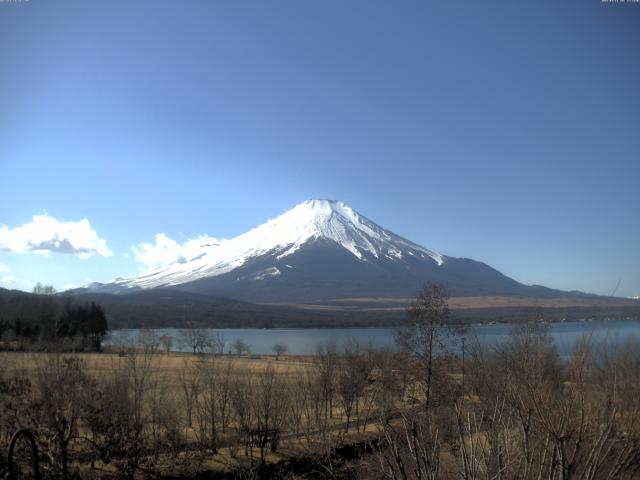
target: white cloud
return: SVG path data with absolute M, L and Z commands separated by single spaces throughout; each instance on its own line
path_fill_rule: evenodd
M 12 271 L 10 267 L 2 263 L 0 263 L 0 272 L 10 272 Z
M 163 233 L 155 234 L 155 243 L 141 243 L 131 249 L 137 261 L 143 264 L 146 270 L 150 270 L 174 263 L 184 263 L 194 259 L 206 252 L 210 247 L 219 245 L 222 240 L 206 235 L 201 235 L 195 238 L 188 240 L 181 244 L 172 239 Z
M 84 259 L 88 258 L 95 254 L 105 257 L 111 256 L 112 252 L 107 248 L 105 239 L 99 238 L 87 219 L 76 221 L 63 222 L 46 214 L 35 215 L 30 222 L 14 228 L 10 228 L 5 225 L 0 225 L 0 249 L 19 253 L 30 252 L 38 254 L 47 255 L 52 252 L 67 254 L 75 254 Z

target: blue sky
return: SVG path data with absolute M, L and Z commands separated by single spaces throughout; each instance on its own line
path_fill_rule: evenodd
M 155 1 L 99 2 L 33 0 L 0 4 L 0 244 L 0 279 L 5 287 L 28 289 L 38 280 L 61 287 L 137 274 L 143 266 L 133 248 L 163 233 L 180 244 L 200 235 L 231 238 L 308 198 L 337 198 L 400 235 L 445 254 L 480 259 L 522 282 L 609 294 L 621 278 L 619 295 L 640 295 L 640 54 L 640 4 L 607 4 L 598 0 L 513 2 L 509 1 L 321 2 Z M 79 236 L 75 244 L 29 250 L 46 226 Z

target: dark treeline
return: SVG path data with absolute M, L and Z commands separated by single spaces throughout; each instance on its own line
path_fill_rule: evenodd
M 84 293 L 73 295 L 75 301 L 82 302 L 93 301 L 102 305 L 109 315 L 110 328 L 176 328 L 185 327 L 208 328 L 319 328 L 361 326 L 386 326 L 398 324 L 402 317 L 402 311 L 392 313 L 363 311 L 319 311 L 285 306 L 256 304 L 219 296 L 198 294 L 167 289 L 153 289 L 119 295 L 95 293 Z
M 33 294 L 18 294 L 5 299 L 0 299 L 0 345 L 4 348 L 35 348 L 44 347 L 48 344 L 56 344 L 56 347 L 67 346 L 75 350 L 88 351 L 99 351 L 108 328 L 106 315 L 102 307 L 94 302 L 79 304 L 68 298 L 57 297 L 53 288 L 37 284 Z
M 402 305 L 394 304 L 380 306 L 394 307 L 398 310 L 373 311 L 362 305 L 347 307 L 337 304 L 340 310 L 313 310 L 288 306 L 255 304 L 218 296 L 197 294 L 167 289 L 153 289 L 119 295 L 94 293 L 81 293 L 73 296 L 74 301 L 81 303 L 93 301 L 102 305 L 109 316 L 110 328 L 176 328 L 185 327 L 208 328 L 334 328 L 372 326 L 384 327 L 401 325 L 405 313 Z M 524 323 L 534 315 L 541 314 L 548 321 L 573 320 L 588 318 L 611 318 L 640 317 L 640 305 L 630 306 L 582 307 L 563 308 L 513 307 L 455 309 L 448 320 L 457 323 L 493 322 Z

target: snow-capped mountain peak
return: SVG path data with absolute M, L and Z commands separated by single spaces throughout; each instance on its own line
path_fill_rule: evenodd
M 175 285 L 224 274 L 266 255 L 273 256 L 275 262 L 295 253 L 303 247 L 316 241 L 328 242 L 343 248 L 362 261 L 366 261 L 369 256 L 379 259 L 398 261 L 410 256 L 433 261 L 438 265 L 442 265 L 444 256 L 415 244 L 379 226 L 342 202 L 330 200 L 309 200 L 295 206 L 281 215 L 232 239 L 222 240 L 219 244 L 203 245 L 201 253 L 189 260 L 159 268 L 137 278 L 115 282 L 117 286 L 149 288 Z M 263 279 L 280 271 L 276 268 L 269 273 L 258 275 L 255 279 Z
M 358 258 L 363 258 L 363 254 L 367 252 L 377 257 L 389 254 L 398 258 L 408 248 L 420 250 L 435 260 L 438 264 L 442 264 L 442 256 L 434 252 L 418 246 L 384 229 L 360 214 L 343 202 L 328 200 L 310 200 L 299 204 L 276 219 L 264 225 L 273 224 L 275 230 L 290 233 L 295 233 L 295 239 L 291 238 L 290 247 L 279 256 L 282 257 L 294 252 L 303 244 L 314 239 L 323 239 L 333 241 L 340 245 Z

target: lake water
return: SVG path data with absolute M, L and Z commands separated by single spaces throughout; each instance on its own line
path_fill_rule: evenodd
M 296 355 L 312 355 L 316 353 L 318 345 L 334 341 L 339 348 L 350 339 L 354 339 L 362 343 L 376 347 L 393 346 L 395 327 L 383 328 L 298 329 L 208 329 L 209 332 L 222 334 L 226 342 L 225 352 L 229 351 L 231 343 L 240 337 L 249 345 L 252 354 L 273 354 L 272 346 L 278 343 L 285 344 L 288 348 L 288 353 Z M 614 341 L 640 340 L 640 322 L 632 319 L 621 320 L 566 322 L 550 324 L 549 331 L 558 350 L 561 355 L 569 355 L 578 341 L 588 334 L 595 342 L 604 341 Z M 494 345 L 506 340 L 515 326 L 509 324 L 471 325 L 464 334 L 467 341 L 477 341 L 483 345 Z M 140 330 L 129 329 L 111 331 L 105 343 L 111 345 L 140 346 Z M 153 331 L 157 336 L 168 335 L 173 338 L 172 351 L 190 351 L 189 347 L 183 340 L 183 329 L 157 329 Z

